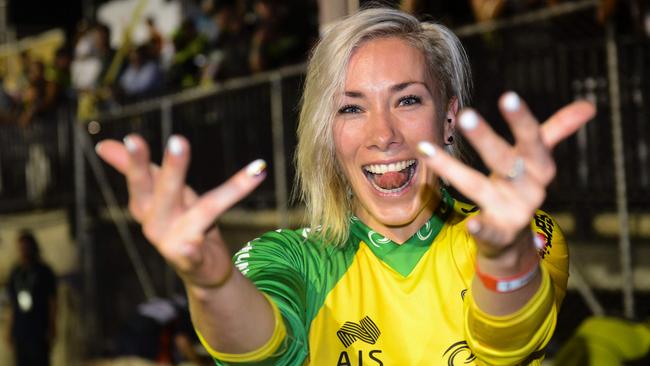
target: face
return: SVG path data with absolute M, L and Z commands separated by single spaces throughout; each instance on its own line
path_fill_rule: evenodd
M 399 38 L 383 38 L 364 43 L 353 53 L 348 66 L 343 95 L 338 99 L 338 110 L 334 123 L 334 137 L 337 159 L 353 190 L 355 203 L 355 214 L 373 229 L 398 242 L 403 242 L 411 236 L 428 220 L 439 200 L 437 177 L 433 176 L 419 159 L 416 146 L 422 139 L 439 144 L 443 137 L 436 117 L 440 112 L 437 108 L 431 83 L 425 74 L 425 59 L 421 52 Z M 448 130 L 454 126 L 450 122 Z

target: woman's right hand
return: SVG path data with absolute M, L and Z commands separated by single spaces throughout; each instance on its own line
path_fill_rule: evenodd
M 174 268 L 186 284 L 203 288 L 213 288 L 222 285 L 229 277 L 233 270 L 229 251 L 214 223 L 217 218 L 233 205 L 242 199 L 261 183 L 265 176 L 265 163 L 261 160 L 256 160 L 238 172 L 221 185 L 200 196 L 184 183 L 190 159 L 190 146 L 185 138 L 175 135 L 170 138 L 166 147 L 161 168 L 151 163 L 148 145 L 139 135 L 131 134 L 124 138 L 124 143 L 113 140 L 105 140 L 96 145 L 96 151 L 101 158 L 125 176 L 129 193 L 129 209 L 134 219 L 140 223 L 145 236 Z

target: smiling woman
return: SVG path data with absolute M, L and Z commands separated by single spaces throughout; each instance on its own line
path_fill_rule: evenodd
M 127 176 L 132 214 L 143 226 L 144 233 L 185 282 L 195 329 L 217 364 L 312 365 L 399 365 L 464 364 L 489 365 L 540 364 L 556 323 L 557 314 L 566 290 L 568 259 L 564 237 L 552 218 L 538 209 L 556 172 L 550 149 L 593 117 L 594 106 L 582 101 L 566 106 L 540 125 L 515 93 L 505 93 L 499 104 L 516 140 L 514 145 L 507 144 L 475 111 L 465 108 L 470 81 L 465 54 L 456 37 L 441 25 L 422 23 L 402 12 L 382 8 L 363 10 L 333 26 L 316 47 L 309 64 L 298 131 L 299 142 L 296 155 L 299 188 L 310 218 L 310 227 L 297 230 L 278 229 L 248 243 L 229 262 L 227 248 L 213 222 L 219 215 L 254 189 L 265 177 L 265 164 L 257 160 L 217 188 L 199 197 L 184 182 L 189 160 L 189 143 L 179 135 L 170 138 L 161 168 L 150 165 L 148 146 L 138 135 L 128 135 L 123 143 L 105 140 L 96 147 L 100 156 Z M 492 171 L 488 177 L 463 164 L 458 158 L 459 129 Z M 454 200 L 439 182 L 446 181 L 475 202 L 476 207 Z

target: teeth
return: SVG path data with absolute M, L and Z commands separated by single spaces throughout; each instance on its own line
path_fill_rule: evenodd
M 401 162 L 386 164 L 373 164 L 365 166 L 364 169 L 369 172 L 375 174 L 383 174 L 389 172 L 396 172 L 401 171 L 413 165 L 417 160 L 406 160 Z

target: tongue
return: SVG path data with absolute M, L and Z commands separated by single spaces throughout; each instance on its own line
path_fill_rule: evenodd
M 408 168 L 404 170 L 399 172 L 389 172 L 382 174 L 378 174 L 374 175 L 374 180 L 377 185 L 382 188 L 388 190 L 397 188 L 403 186 L 406 182 L 408 178 Z

